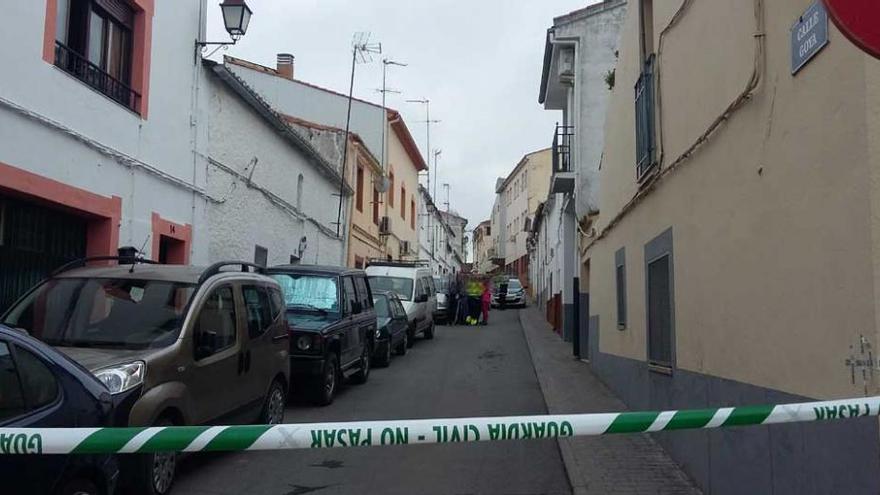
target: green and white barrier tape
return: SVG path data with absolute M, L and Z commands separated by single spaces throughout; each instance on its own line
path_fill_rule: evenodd
M 137 428 L 0 428 L 0 454 L 70 454 L 273 450 L 440 443 L 534 439 L 727 427 L 855 418 L 880 415 L 880 396 L 854 399 L 777 405 L 733 407 L 712 409 L 642 412 L 406 420 L 275 425 L 155 427 Z

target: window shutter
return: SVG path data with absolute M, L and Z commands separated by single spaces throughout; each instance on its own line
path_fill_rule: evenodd
M 133 29 L 134 11 L 128 3 L 122 0 L 95 0 L 93 1 L 117 21 L 130 29 Z

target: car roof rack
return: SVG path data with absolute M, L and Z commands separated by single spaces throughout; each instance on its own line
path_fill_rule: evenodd
M 124 256 L 95 256 L 91 257 L 80 258 L 66 263 L 53 271 L 50 276 L 54 276 L 72 269 L 82 267 L 92 262 L 101 261 L 117 261 L 119 265 L 150 264 L 159 264 L 159 263 L 150 259 L 140 257 Z
M 431 263 L 427 260 L 411 260 L 413 261 L 404 260 L 390 261 L 386 259 L 379 258 L 367 259 L 366 266 L 374 266 L 397 267 L 429 267 Z
M 203 272 L 196 284 L 201 285 L 211 277 L 220 273 L 222 268 L 229 266 L 240 266 L 240 271 L 246 273 L 254 273 L 265 274 L 266 270 L 266 267 L 250 262 L 229 260 L 231 261 L 223 261 L 212 264 Z

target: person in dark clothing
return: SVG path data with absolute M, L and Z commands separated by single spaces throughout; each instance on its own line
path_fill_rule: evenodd
M 503 279 L 499 284 L 497 295 L 499 307 L 500 310 L 504 310 L 506 305 L 506 301 L 508 289 L 508 283 L 507 279 Z

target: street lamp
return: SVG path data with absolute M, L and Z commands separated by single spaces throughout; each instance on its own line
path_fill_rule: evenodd
M 223 14 L 224 26 L 232 41 L 222 42 L 210 42 L 195 40 L 197 57 L 199 51 L 210 45 L 217 45 L 221 46 L 234 45 L 241 37 L 245 35 L 253 12 L 248 6 L 244 0 L 225 0 L 219 5 Z
M 252 12 L 244 0 L 225 0 L 220 5 L 223 15 L 225 27 L 231 38 L 236 41 L 246 33 Z

